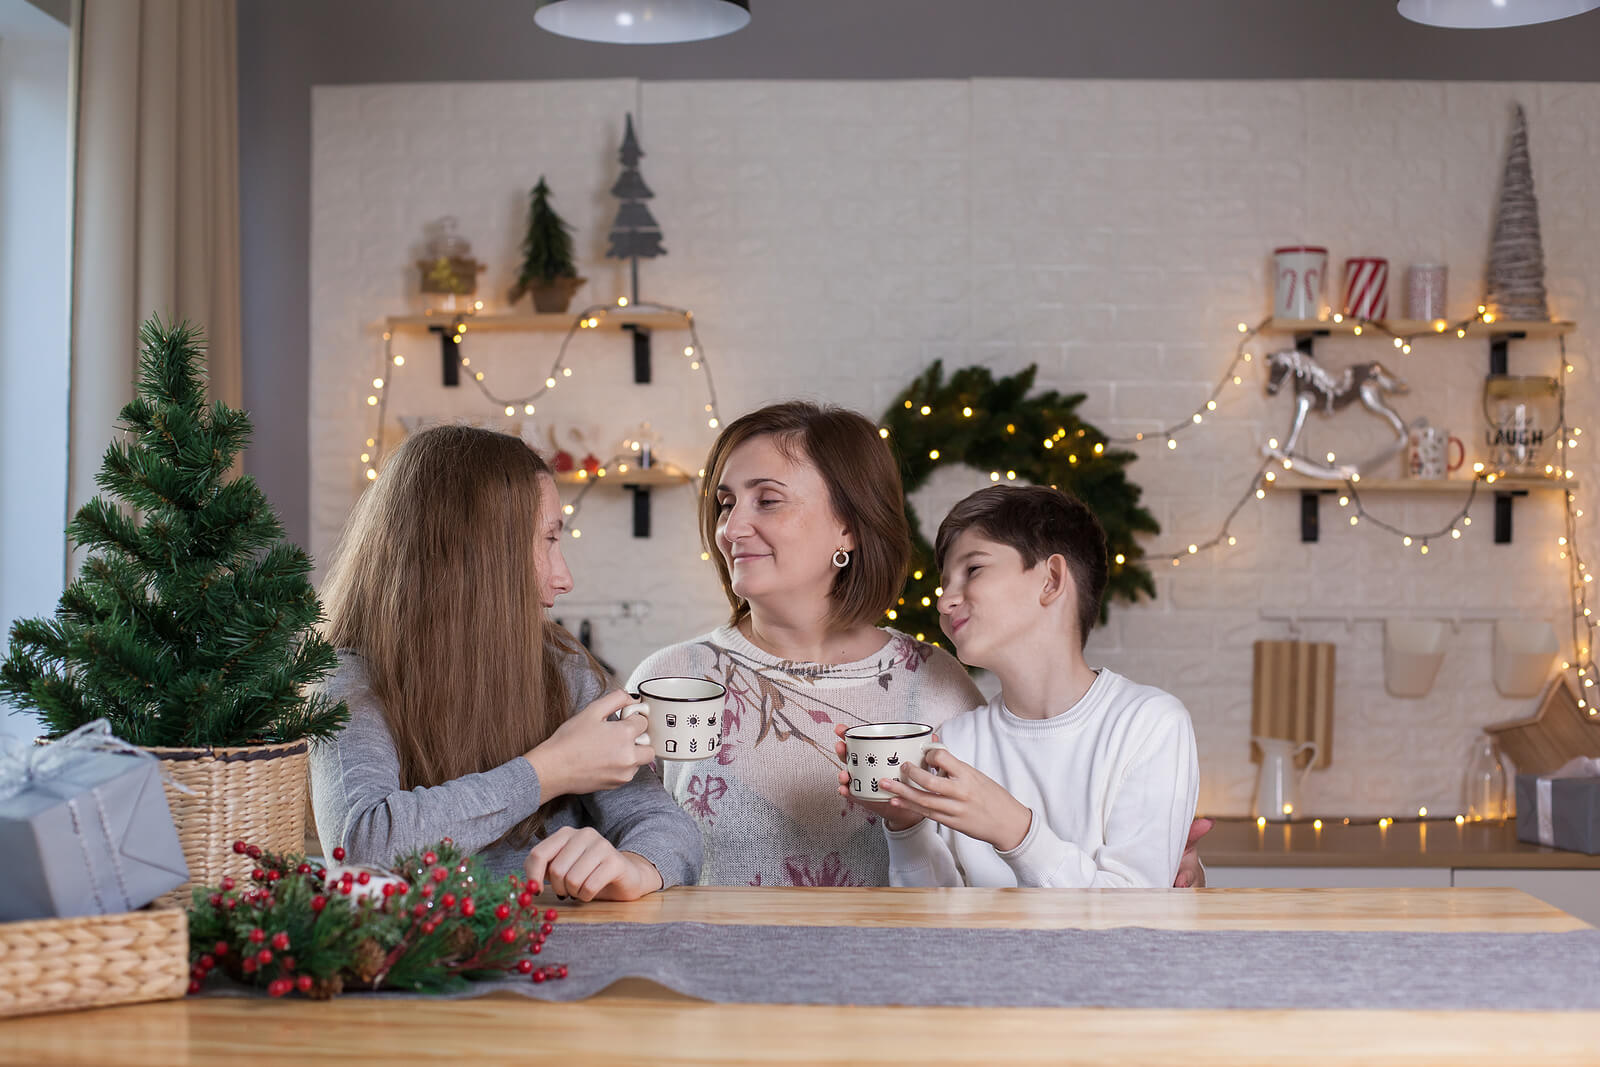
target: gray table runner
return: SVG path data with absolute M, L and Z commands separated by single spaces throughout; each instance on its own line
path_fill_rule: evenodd
M 647 978 L 678 992 L 708 1001 L 747 1003 L 1145 1008 L 1150 1009 L 1335 1009 L 1600 1011 L 1600 930 L 1537 934 L 1348 932 L 1174 931 L 1139 928 L 1096 930 L 1028 930 L 605 923 L 558 925 L 538 962 L 568 964 L 569 978 L 536 986 L 524 978 L 480 984 L 477 994 L 506 989 L 549 1000 L 566 1001 L 589 997 L 622 978 Z

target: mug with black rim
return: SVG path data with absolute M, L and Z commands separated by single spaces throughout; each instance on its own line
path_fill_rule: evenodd
M 843 736 L 846 748 L 845 769 L 850 777 L 849 793 L 852 799 L 885 802 L 893 795 L 880 787 L 885 779 L 894 778 L 904 782 L 903 769 L 912 763 L 928 771 L 925 761 L 929 753 L 947 748 L 933 738 L 934 726 L 916 722 L 863 723 L 846 729 Z
M 638 744 L 650 744 L 659 759 L 673 761 L 695 761 L 713 757 L 721 747 L 725 687 L 717 682 L 702 678 L 668 676 L 647 679 L 638 684 L 638 702 L 623 709 L 621 717 L 637 714 L 648 714 L 649 730 L 638 739 Z

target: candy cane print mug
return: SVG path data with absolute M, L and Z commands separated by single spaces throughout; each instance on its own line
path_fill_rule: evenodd
M 902 771 L 911 763 L 924 768 L 927 755 L 936 750 L 946 750 L 946 746 L 932 739 L 934 727 L 912 721 L 856 725 L 844 731 L 845 767 L 850 777 L 849 795 L 854 799 L 884 802 L 893 796 L 880 787 L 888 777 L 905 781 Z

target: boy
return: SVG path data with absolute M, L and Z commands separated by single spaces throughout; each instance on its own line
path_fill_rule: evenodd
M 909 786 L 891 778 L 884 787 L 896 797 L 880 808 L 888 835 L 892 886 L 1169 887 L 1182 854 L 1199 787 L 1196 747 L 1189 715 L 1180 701 L 1163 691 L 1085 664 L 1082 647 L 1097 618 L 1107 579 L 1106 536 L 1083 503 L 1052 488 L 1002 485 L 979 490 L 955 506 L 939 528 L 934 555 L 942 577 L 941 626 L 964 663 L 993 671 L 1003 688 L 989 704 L 949 719 L 939 731 L 948 752 L 933 752 L 927 761 L 939 774 L 907 766 Z

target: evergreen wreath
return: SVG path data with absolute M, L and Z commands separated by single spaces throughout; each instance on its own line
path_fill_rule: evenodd
M 0 666 L 0 698 L 36 710 L 53 738 L 103 716 L 118 737 L 140 746 L 242 746 L 331 737 L 348 720 L 346 706 L 305 690 L 336 666 L 335 652 L 316 630 L 322 608 L 308 578 L 312 560 L 287 539 L 262 490 L 251 476 L 230 477 L 230 468 L 252 433 L 248 414 L 220 403 L 207 404 L 199 330 L 152 319 L 141 328 L 142 352 L 136 396 L 119 414 L 127 436 L 109 445 L 96 481 L 103 492 L 80 508 L 66 533 L 89 553 L 79 576 L 66 587 L 53 617 L 17 620 L 12 626 L 10 653 Z
M 993 482 L 1015 481 L 1056 487 L 1082 500 L 1102 523 L 1107 539 L 1109 578 L 1100 613 L 1103 621 L 1113 598 L 1135 603 L 1141 594 L 1155 598 L 1155 584 L 1134 535 L 1160 532 L 1156 518 L 1139 503 L 1142 490 L 1128 479 L 1126 466 L 1138 457 L 1132 452 L 1111 449 L 1104 434 L 1076 413 L 1086 394 L 1049 391 L 1029 396 L 1036 376 L 1036 365 L 998 380 L 985 366 L 969 366 L 946 378 L 938 360 L 897 396 L 880 421 L 881 431 L 899 452 L 913 545 L 911 571 L 899 602 L 885 617 L 898 629 L 938 644 L 939 618 L 936 608 L 939 577 L 930 545 L 909 498 L 941 465 L 962 464 L 987 472 Z

